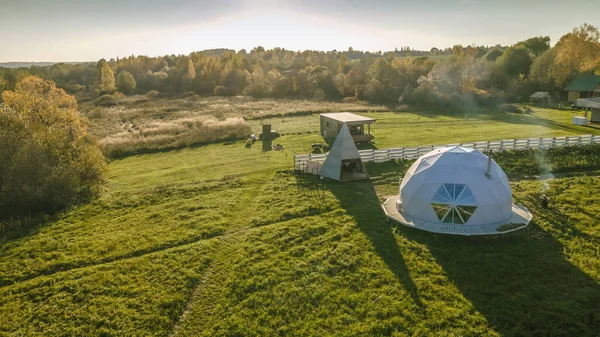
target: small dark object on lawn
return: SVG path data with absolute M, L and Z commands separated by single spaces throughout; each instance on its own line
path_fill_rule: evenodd
M 281 136 L 280 133 L 277 132 L 273 130 L 273 132 L 272 130 L 267 138 L 269 139 L 273 139 L 278 138 Z M 266 134 L 262 133 L 259 136 L 259 140 L 263 140 L 265 139 L 264 135 Z
M 285 148 L 283 145 L 279 144 L 274 144 L 276 145 L 273 145 L 272 149 L 277 151 L 282 150 L 286 149 Z
M 313 153 L 320 153 L 322 148 L 324 147 L 324 145 L 320 143 L 313 143 L 312 145 L 311 143 Z
M 544 208 L 548 208 L 550 200 L 544 193 L 540 199 L 541 205 Z

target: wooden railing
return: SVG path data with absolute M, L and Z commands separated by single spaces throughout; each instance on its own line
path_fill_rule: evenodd
M 495 152 L 510 150 L 543 149 L 576 145 L 600 144 L 600 136 L 588 135 L 581 135 L 579 136 L 567 136 L 547 138 L 530 138 L 472 142 L 425 146 L 381 149 L 375 150 L 359 150 L 360 155 L 363 162 L 384 162 L 399 159 L 405 159 L 409 160 L 416 159 L 432 150 L 436 148 L 452 146 L 460 146 L 472 148 L 483 151 L 487 151 L 491 150 Z M 308 161 L 324 162 L 328 154 L 300 154 L 294 156 L 294 169 L 303 171 Z

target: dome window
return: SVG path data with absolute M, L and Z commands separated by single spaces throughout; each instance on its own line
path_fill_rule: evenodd
M 465 224 L 476 210 L 476 201 L 469 187 L 464 184 L 442 184 L 437 191 L 432 200 L 432 206 L 438 218 L 442 223 Z

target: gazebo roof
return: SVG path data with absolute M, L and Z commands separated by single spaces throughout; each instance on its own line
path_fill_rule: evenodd
M 549 93 L 547 92 L 542 92 L 538 91 L 531 95 L 530 98 L 537 98 L 535 99 L 550 97 Z
M 323 113 L 320 115 L 343 123 L 354 123 L 358 122 L 369 123 L 375 122 L 375 119 L 363 116 L 348 112 L 340 112 L 336 113 Z

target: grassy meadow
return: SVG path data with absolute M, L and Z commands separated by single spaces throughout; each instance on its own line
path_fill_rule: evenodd
M 367 165 L 372 180 L 341 184 L 292 174 L 293 153 L 308 153 L 311 142 L 322 141 L 318 134 L 318 114 L 264 118 L 284 135 L 276 140 L 287 148 L 283 151 L 262 151 L 260 141 L 246 149 L 243 142 L 221 143 L 137 155 L 111 160 L 105 193 L 97 200 L 37 221 L 32 219 L 21 225 L 2 223 L 0 241 L 0 336 L 312 336 L 316 335 L 367 336 L 453 335 L 458 336 L 597 336 L 600 326 L 597 310 L 600 302 L 600 152 L 597 147 L 554 153 L 532 151 L 498 154 L 497 160 L 508 172 L 516 202 L 525 204 L 535 216 L 527 230 L 496 238 L 466 238 L 435 235 L 406 228 L 388 220 L 379 206 L 383 197 L 397 193 L 398 179 L 412 163 L 403 161 Z M 433 115 L 415 112 L 367 112 L 379 120 L 371 127 L 379 148 L 519 137 L 600 133 L 598 129 L 570 125 L 571 111 L 535 109 L 534 114 L 516 115 L 509 114 Z M 90 118 L 91 131 L 98 137 L 108 136 L 100 122 Z M 551 209 L 541 209 L 537 203 L 542 192 L 551 198 Z M 543 181 L 534 177 L 552 170 L 557 176 Z M 260 126 L 260 119 L 247 122 L 256 131 Z

